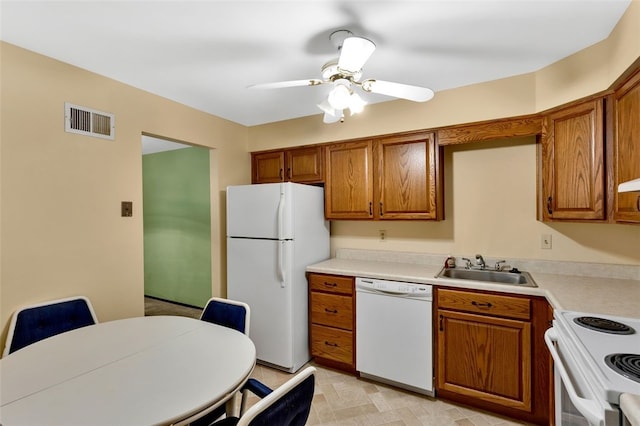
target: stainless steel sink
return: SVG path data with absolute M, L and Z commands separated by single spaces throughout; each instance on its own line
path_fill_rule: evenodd
M 521 271 L 514 272 L 498 271 L 486 269 L 482 270 L 478 269 L 450 268 L 443 268 L 436 276 L 436 278 L 444 278 L 485 282 L 514 285 L 528 287 L 538 287 L 529 273 Z

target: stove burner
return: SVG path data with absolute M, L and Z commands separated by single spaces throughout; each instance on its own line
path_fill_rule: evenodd
M 640 355 L 638 354 L 617 353 L 615 354 L 608 355 L 604 358 L 606 363 L 611 369 L 627 378 L 640 383 Z
M 574 322 L 582 326 L 592 330 L 613 334 L 627 335 L 632 334 L 636 331 L 633 328 L 625 324 L 615 321 L 603 318 L 586 316 L 574 318 Z

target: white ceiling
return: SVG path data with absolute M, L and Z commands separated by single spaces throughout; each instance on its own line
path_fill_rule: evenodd
M 316 106 L 328 93 L 328 85 L 268 90 L 248 90 L 250 84 L 320 77 L 320 66 L 338 55 L 328 38 L 335 29 L 347 29 L 376 43 L 377 49 L 365 66 L 363 78 L 372 78 L 428 87 L 438 91 L 534 71 L 606 38 L 632 0 L 455 0 L 331 1 L 327 0 L 255 1 L 232 0 L 182 1 L 4 1 L 0 3 L 0 36 L 2 40 L 80 67 L 244 125 L 254 125 L 321 113 Z M 364 94 L 369 102 L 394 100 L 385 96 Z

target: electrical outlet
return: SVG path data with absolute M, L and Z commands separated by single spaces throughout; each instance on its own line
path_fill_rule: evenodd
M 552 247 L 552 238 L 551 234 L 542 234 L 541 237 L 541 248 L 544 249 L 551 249 Z
M 383 243 L 386 239 L 386 230 L 379 230 L 379 235 L 380 241 L 383 241 Z

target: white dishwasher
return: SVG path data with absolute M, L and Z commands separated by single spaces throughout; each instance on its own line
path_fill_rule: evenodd
M 384 382 L 424 394 L 433 395 L 433 366 L 432 321 L 432 286 L 419 284 L 357 277 L 356 282 L 356 369 L 361 376 Z

